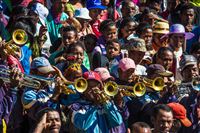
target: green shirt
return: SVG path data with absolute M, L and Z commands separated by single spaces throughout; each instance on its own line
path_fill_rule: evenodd
M 53 18 L 52 15 L 48 15 L 46 23 L 47 24 L 47 28 L 49 33 L 52 44 L 53 46 L 54 44 L 54 43 L 60 36 L 61 38 L 60 32 L 61 31 L 59 31 L 62 26 L 62 24 L 60 23 L 55 24 L 57 23 L 55 23 Z M 61 15 L 60 20 L 61 21 L 66 21 L 68 19 L 68 15 L 67 14 L 63 12 Z

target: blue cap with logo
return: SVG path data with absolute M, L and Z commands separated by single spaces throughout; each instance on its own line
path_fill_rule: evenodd
M 31 63 L 31 69 L 36 69 L 40 72 L 43 73 L 47 73 L 55 71 L 55 70 L 51 65 L 48 60 L 44 57 L 38 57 L 34 59 L 33 60 Z
M 87 9 L 102 9 L 102 10 L 106 9 L 106 6 L 103 6 L 101 2 L 101 0 L 87 0 Z

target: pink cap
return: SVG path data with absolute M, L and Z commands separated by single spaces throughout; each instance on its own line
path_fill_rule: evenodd
M 118 68 L 119 68 L 123 71 L 125 71 L 131 68 L 134 68 L 135 70 L 135 62 L 130 58 L 124 58 L 120 60 L 119 63 Z
M 100 67 L 102 68 L 96 68 L 94 71 L 98 73 L 101 77 L 102 82 L 103 81 L 107 81 L 105 80 L 112 78 L 110 79 L 114 79 L 115 78 L 111 76 L 109 72 L 106 68 Z

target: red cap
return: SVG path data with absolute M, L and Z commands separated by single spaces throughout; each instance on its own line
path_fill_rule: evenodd
M 178 103 L 168 103 L 170 104 L 166 104 L 173 110 L 173 114 L 174 118 L 179 119 L 184 126 L 186 127 L 190 127 L 192 124 L 188 118 L 186 116 L 186 110 L 183 105 L 182 105 Z
M 84 78 L 88 80 L 92 79 L 100 82 L 101 84 L 101 79 L 100 75 L 96 72 L 92 71 L 87 71 L 89 72 L 85 72 L 83 75 Z

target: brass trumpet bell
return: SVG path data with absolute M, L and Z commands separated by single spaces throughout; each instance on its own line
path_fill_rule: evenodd
M 118 84 L 112 81 L 110 81 L 106 83 L 104 87 L 104 89 L 105 93 L 109 96 L 115 96 L 119 91 L 124 92 L 122 93 L 126 96 L 134 96 L 132 97 L 136 96 L 139 97 L 144 95 L 146 91 L 146 88 L 144 84 L 140 82 L 137 83 L 133 86 L 117 85 Z
M 164 79 L 160 77 L 156 77 L 156 78 L 152 80 L 147 78 L 144 78 L 143 81 L 145 85 L 145 86 L 149 87 L 155 91 L 162 91 L 165 86 Z
M 144 84 L 139 82 L 140 83 L 136 83 L 134 86 L 133 91 L 135 95 L 139 97 L 144 95 L 146 92 L 146 88 Z
M 26 32 L 25 31 L 21 29 L 19 29 L 15 30 L 12 34 L 12 38 L 15 43 L 20 46 L 24 45 L 28 40 L 28 36 Z
M 118 87 L 117 83 L 113 82 L 114 81 L 110 81 L 106 83 L 104 87 L 104 89 L 105 93 L 109 96 L 115 96 L 118 92 Z
M 84 78 L 79 78 L 75 80 L 74 85 L 77 91 L 81 93 L 85 92 L 88 86 L 88 83 L 86 79 Z

